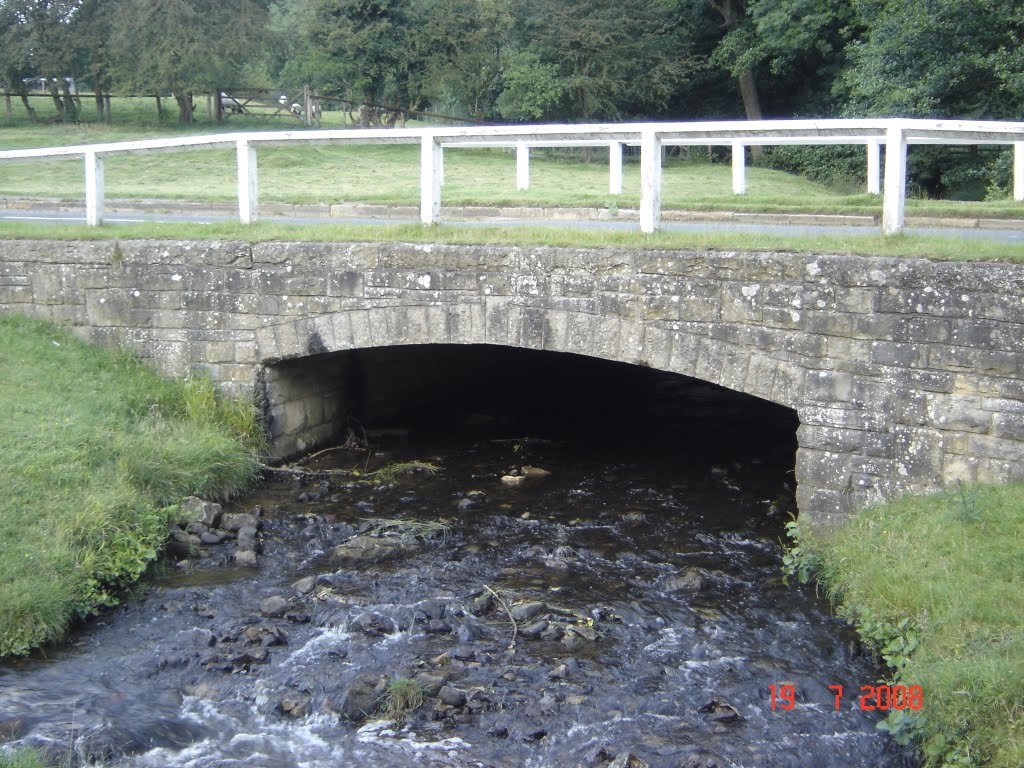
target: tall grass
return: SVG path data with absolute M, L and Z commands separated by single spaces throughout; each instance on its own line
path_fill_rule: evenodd
M 898 736 L 916 737 L 929 766 L 991 766 L 995 768 L 1018 768 L 1024 764 L 1024 483 L 1001 486 L 960 487 L 931 497 L 906 497 L 859 514 L 828 539 L 800 537 L 805 564 L 809 556 L 819 577 L 841 609 L 894 666 L 893 677 L 904 685 L 921 685 L 925 705 L 914 717 L 904 711 L 891 714 L 886 726 Z
M 178 500 L 190 494 L 221 498 L 249 487 L 258 468 L 253 451 L 260 439 L 232 414 L 243 406 L 230 405 L 208 395 L 213 385 L 184 385 L 163 379 L 127 355 L 86 346 L 59 328 L 17 316 L 0 317 L 0 397 L 7 407 L 5 428 L 0 431 L 0 455 L 5 456 L 5 471 L 0 474 L 0 655 L 19 654 L 62 635 L 69 623 L 117 600 L 118 590 L 139 577 L 162 547 Z

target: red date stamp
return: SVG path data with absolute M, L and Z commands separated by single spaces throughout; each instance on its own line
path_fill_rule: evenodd
M 859 708 L 866 711 L 911 710 L 919 710 L 923 707 L 924 695 L 922 686 L 884 685 L 875 686 L 865 685 L 860 687 Z M 796 686 L 784 684 L 779 686 L 769 685 L 771 709 L 792 710 L 796 707 Z M 834 706 L 836 711 L 840 710 L 843 696 L 843 685 L 834 684 L 827 687 L 834 693 Z

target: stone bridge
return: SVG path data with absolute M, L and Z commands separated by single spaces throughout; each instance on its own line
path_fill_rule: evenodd
M 223 387 L 236 393 L 261 387 L 276 449 L 280 456 L 313 447 L 336 435 L 345 406 L 338 351 L 397 345 L 480 344 L 568 352 L 679 373 L 792 408 L 799 416 L 796 474 L 800 512 L 824 528 L 862 504 L 901 492 L 931 490 L 953 482 L 1024 480 L 1024 268 L 1011 265 L 806 254 L 390 244 L 101 241 L 83 242 L 18 241 L 0 243 L 0 308 L 70 324 L 87 340 L 126 346 L 170 375 L 203 368 Z M 317 355 L 317 367 L 294 364 Z

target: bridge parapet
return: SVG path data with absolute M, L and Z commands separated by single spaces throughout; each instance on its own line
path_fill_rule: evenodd
M 126 345 L 171 375 L 202 367 L 227 390 L 265 389 L 276 448 L 282 454 L 313 447 L 339 430 L 345 364 L 330 353 L 354 349 L 415 344 L 484 344 L 575 353 L 681 373 L 795 409 L 800 418 L 796 469 L 800 510 L 823 526 L 865 503 L 900 492 L 930 490 L 958 480 L 1024 480 L 1024 269 L 1010 265 L 775 253 L 571 249 L 397 244 L 150 242 L 8 242 L 0 245 L 0 311 L 17 311 L 72 324 L 84 338 Z M 297 362 L 312 355 L 330 375 L 314 376 Z

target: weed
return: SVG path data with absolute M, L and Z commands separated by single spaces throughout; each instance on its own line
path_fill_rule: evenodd
M 423 685 L 414 679 L 399 677 L 395 677 L 388 683 L 383 698 L 383 712 L 386 717 L 397 722 L 403 722 L 407 716 L 421 706 L 426 698 L 426 691 Z
M 408 462 L 400 462 L 387 465 L 375 471 L 367 473 L 366 477 L 370 477 L 382 483 L 393 483 L 399 475 L 419 473 L 424 473 L 431 476 L 435 475 L 440 471 L 440 467 L 428 462 L 412 461 Z
M 390 531 L 400 532 L 403 536 L 409 536 L 421 538 L 429 538 L 440 535 L 443 544 L 447 542 L 451 529 L 443 523 L 432 521 L 422 521 L 407 519 L 363 518 L 362 521 L 370 525 L 369 531 L 371 535 L 382 535 Z
M 968 488 L 962 481 L 958 479 L 955 490 L 946 493 L 947 510 L 955 519 L 964 524 L 978 524 L 981 520 L 981 514 L 978 508 L 978 491 L 974 488 Z

